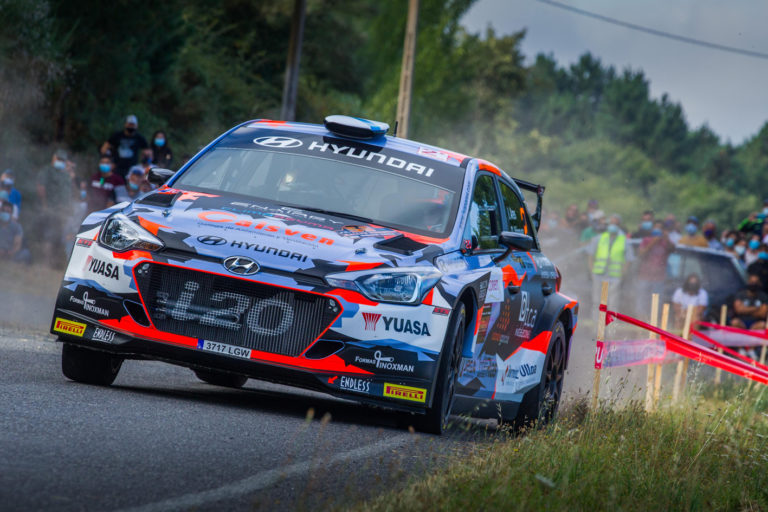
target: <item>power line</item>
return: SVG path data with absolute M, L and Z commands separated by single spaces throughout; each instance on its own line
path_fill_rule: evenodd
M 728 46 L 678 35 L 627 22 L 578 8 L 552 0 L 536 0 L 539 2 L 555 7 L 573 12 L 577 14 L 634 30 L 690 44 L 732 53 L 768 60 L 768 53 L 759 52 L 736 47 Z

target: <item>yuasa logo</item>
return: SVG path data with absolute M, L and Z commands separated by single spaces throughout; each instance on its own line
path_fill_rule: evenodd
M 299 140 L 294 138 L 279 136 L 267 136 L 265 137 L 260 137 L 253 140 L 254 143 L 266 147 L 283 149 L 300 147 L 303 143 Z
M 378 322 L 382 316 L 381 314 L 364 312 L 362 315 L 365 322 L 365 330 L 371 330 L 375 331 Z

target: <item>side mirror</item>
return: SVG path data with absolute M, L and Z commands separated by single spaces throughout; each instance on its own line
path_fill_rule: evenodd
M 159 186 L 163 184 L 175 174 L 175 172 L 169 169 L 159 168 L 150 168 L 148 175 L 148 180 L 151 184 Z
M 499 240 L 499 244 L 508 247 L 506 248 L 524 251 L 529 251 L 533 246 L 533 239 L 531 236 L 520 233 L 504 231 L 500 235 Z

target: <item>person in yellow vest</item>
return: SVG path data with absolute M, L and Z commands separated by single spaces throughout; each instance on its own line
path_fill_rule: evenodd
M 627 235 L 621 228 L 621 217 L 617 214 L 612 214 L 605 231 L 592 239 L 588 249 L 588 257 L 589 266 L 592 272 L 592 298 L 595 312 L 600 301 L 602 285 L 603 281 L 609 281 L 609 290 L 608 305 L 609 309 L 620 310 L 618 300 L 621 281 L 634 256 L 631 246 L 627 241 Z

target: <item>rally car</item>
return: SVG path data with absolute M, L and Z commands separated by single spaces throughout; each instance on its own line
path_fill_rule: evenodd
M 322 125 L 266 120 L 248 121 L 225 132 L 176 172 L 153 168 L 149 178 L 161 187 L 133 201 L 88 215 L 80 228 L 55 306 L 51 330 L 63 342 L 62 365 L 64 376 L 79 382 L 109 386 L 114 380 L 124 359 L 156 359 L 191 368 L 204 382 L 237 388 L 253 378 L 319 390 L 341 397 L 409 413 L 418 429 L 442 433 L 449 413 L 464 413 L 518 424 L 549 420 L 557 409 L 578 311 L 577 302 L 559 293 L 560 273 L 541 251 L 536 233 L 544 187 L 513 179 L 490 162 L 386 134 L 389 127 L 384 123 L 343 116 L 328 116 Z M 537 196 L 536 213 L 529 213 L 520 188 Z

